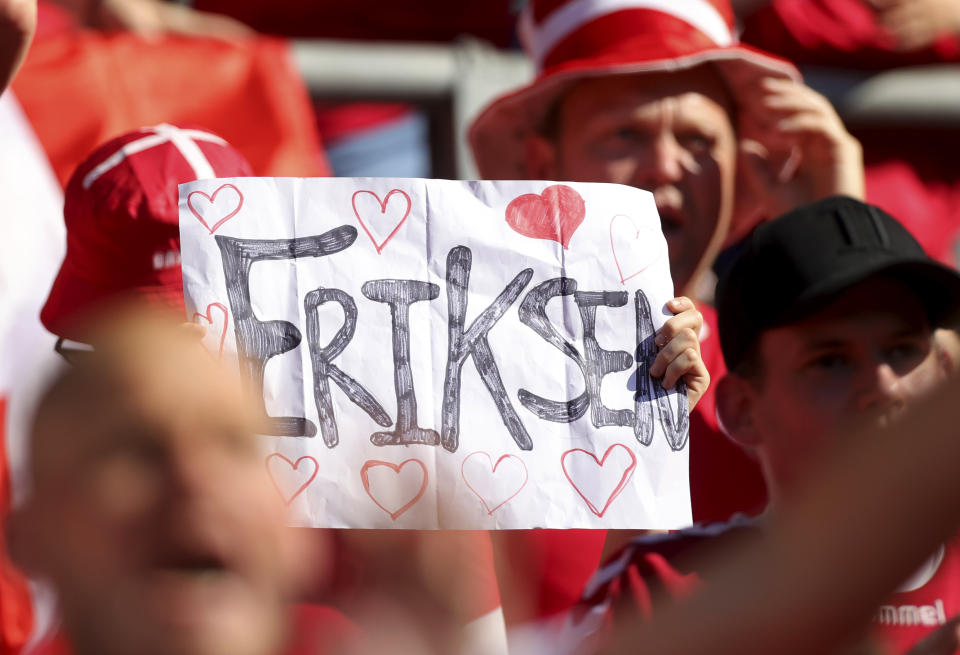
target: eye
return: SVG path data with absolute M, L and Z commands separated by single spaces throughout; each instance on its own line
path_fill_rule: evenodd
M 850 361 L 845 354 L 837 352 L 823 352 L 814 356 L 805 363 L 804 368 L 809 370 L 827 372 L 837 371 L 842 369 L 849 365 Z
M 625 125 L 614 126 L 598 137 L 595 143 L 602 151 L 608 154 L 623 154 L 643 145 L 647 142 L 648 138 L 646 134 L 641 130 L 634 126 L 623 124 Z
M 634 128 L 627 126 L 623 126 L 615 129 L 608 134 L 608 140 L 612 142 L 631 143 L 635 143 L 642 140 L 642 134 Z
M 677 134 L 677 141 L 686 149 L 692 152 L 708 152 L 712 150 L 716 142 L 715 138 L 707 134 L 697 131 L 688 131 Z
M 909 370 L 918 364 L 928 354 L 930 347 L 929 340 L 923 339 L 910 339 L 897 342 L 888 346 L 884 351 L 884 360 L 889 363 L 894 370 Z

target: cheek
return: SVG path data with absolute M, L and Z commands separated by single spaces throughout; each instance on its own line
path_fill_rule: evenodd
M 87 506 L 91 512 L 96 513 L 101 521 L 118 525 L 128 522 L 135 522 L 149 514 L 159 501 L 162 494 L 163 482 L 156 471 L 123 459 L 119 459 L 101 467 L 90 476 L 84 489 Z
M 64 504 L 60 509 L 63 513 L 60 520 L 48 533 L 47 542 L 56 545 L 52 557 L 52 575 L 62 581 L 87 580 L 83 587 L 100 587 L 113 584 L 115 580 L 125 577 L 126 572 L 132 568 L 142 549 L 137 535 L 140 531 L 136 528 L 121 524 L 105 518 L 101 513 L 89 511 L 83 502 L 72 505 Z
M 638 164 L 632 157 L 623 157 L 616 159 L 600 156 L 590 146 L 589 142 L 577 140 L 566 139 L 558 150 L 555 178 L 559 180 L 586 182 L 604 182 L 631 185 Z
M 720 163 L 713 155 L 706 154 L 696 158 L 696 172 L 688 171 L 688 186 L 691 192 L 689 200 L 691 204 L 697 207 L 701 224 L 697 234 L 704 239 L 708 239 L 712 235 L 720 210 L 725 191 L 722 170 Z
M 912 400 L 930 393 L 947 380 L 949 372 L 938 362 L 936 353 L 932 351 L 923 362 L 907 375 L 902 378 L 901 382 L 907 398 Z
M 776 393 L 766 393 L 758 414 L 764 435 L 782 442 L 782 449 L 799 450 L 815 449 L 817 444 L 825 438 L 831 427 L 840 423 L 844 409 L 844 400 L 840 394 L 833 394 L 816 387 L 808 388 L 801 384 L 795 384 L 788 388 L 779 388 Z

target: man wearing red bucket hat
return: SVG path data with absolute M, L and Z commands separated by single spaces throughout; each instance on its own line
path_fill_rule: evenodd
M 540 72 L 532 83 L 494 100 L 475 120 L 468 135 L 480 173 L 486 179 L 546 179 L 628 184 L 654 192 L 670 254 L 671 272 L 678 292 L 694 298 L 708 295 L 713 261 L 722 247 L 748 232 L 759 220 L 778 215 L 798 205 L 835 194 L 863 197 L 862 152 L 827 100 L 802 84 L 792 64 L 738 43 L 728 0 L 532 0 L 521 18 L 521 37 Z M 764 498 L 762 477 L 756 463 L 725 438 L 717 427 L 712 390 L 708 390 L 691 415 L 691 486 L 694 520 L 722 520 L 734 512 L 761 508 Z M 589 572 L 588 561 L 599 556 L 602 534 L 572 533 L 508 536 L 510 558 L 541 563 L 540 614 L 561 608 Z M 700 304 L 705 326 L 700 336 L 702 358 L 715 380 L 724 374 L 712 307 Z

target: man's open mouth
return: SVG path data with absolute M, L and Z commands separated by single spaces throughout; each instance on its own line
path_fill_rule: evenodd
M 678 210 L 668 207 L 658 208 L 660 218 L 662 231 L 665 237 L 669 238 L 673 236 L 679 235 L 682 231 L 685 221 L 682 213 Z

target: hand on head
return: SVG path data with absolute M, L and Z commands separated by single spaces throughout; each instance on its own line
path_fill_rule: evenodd
M 960 35 L 960 3 L 955 0 L 866 0 L 877 11 L 877 20 L 889 33 L 895 41 L 899 49 L 905 51 L 915 51 L 932 45 L 942 37 Z
M 766 77 L 758 86 L 758 92 L 762 94 L 763 115 L 752 115 L 750 124 L 742 125 L 738 169 L 738 184 L 735 215 L 729 241 L 736 241 L 756 225 L 757 220 L 776 217 L 803 205 L 834 195 L 844 195 L 863 200 L 865 195 L 862 147 L 848 131 L 828 99 L 800 82 L 783 78 Z

